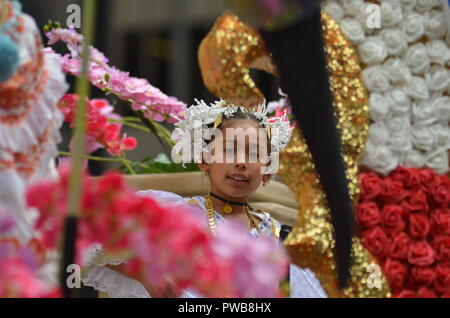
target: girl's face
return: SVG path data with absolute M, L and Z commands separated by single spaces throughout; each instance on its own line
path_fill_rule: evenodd
M 264 133 L 256 122 L 252 120 L 242 120 L 236 119 L 224 124 L 221 128 L 223 138 L 216 138 L 211 143 L 212 153 L 214 156 L 214 151 L 223 151 L 223 162 L 203 163 L 199 164 L 200 169 L 209 173 L 211 184 L 211 191 L 216 194 L 230 200 L 236 199 L 244 200 L 260 186 L 262 182 L 266 182 L 270 179 L 270 175 L 263 175 L 261 171 L 266 164 L 259 158 L 258 153 L 268 155 L 266 136 L 260 140 L 259 134 Z M 239 132 L 238 128 L 245 132 L 245 147 L 238 145 L 239 136 Z M 245 148 L 245 154 L 241 151 Z

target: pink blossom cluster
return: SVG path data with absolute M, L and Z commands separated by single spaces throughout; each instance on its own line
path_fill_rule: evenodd
M 90 46 L 89 54 L 88 73 L 88 80 L 95 86 L 108 93 L 111 93 L 126 101 L 131 102 L 132 108 L 138 111 L 142 111 L 145 116 L 159 122 L 166 121 L 173 124 L 183 117 L 187 105 L 173 97 L 168 96 L 152 85 L 147 80 L 129 76 L 129 72 L 123 72 L 108 64 L 109 60 L 105 57 L 103 53 Z M 49 40 L 48 44 L 51 45 L 59 41 L 66 42 L 70 53 L 62 56 L 61 60 L 63 71 L 75 76 L 79 76 L 82 68 L 82 62 L 81 53 L 83 49 L 83 37 L 73 29 L 65 29 L 57 28 L 45 33 Z
M 113 107 L 104 99 L 87 100 L 87 108 L 86 112 L 87 128 L 86 135 L 87 153 L 91 153 L 103 146 L 112 156 L 120 156 L 124 150 L 131 150 L 137 147 L 137 142 L 135 138 L 124 135 L 120 137 L 120 133 L 122 126 L 120 123 L 110 123 L 110 119 L 120 119 L 119 115 L 113 113 Z M 79 97 L 74 94 L 65 94 L 58 104 L 59 108 L 65 116 L 65 122 L 68 122 L 73 128 L 75 119 L 75 112 Z
M 85 176 L 82 181 L 81 209 L 78 214 L 79 218 L 77 244 L 78 260 L 82 259 L 83 251 L 92 244 L 101 243 L 107 255 L 116 255 L 116 253 L 130 253 L 131 257 L 127 264 L 130 277 L 146 277 L 150 285 L 156 288 L 165 288 L 169 282 L 179 290 L 192 288 L 208 297 L 234 297 L 238 296 L 255 297 L 263 296 L 274 297 L 278 295 L 278 282 L 284 273 L 287 257 L 276 242 L 269 243 L 266 239 L 254 238 L 244 230 L 231 225 L 222 228 L 218 227 L 218 237 L 211 236 L 199 215 L 198 207 L 188 205 L 162 206 L 153 198 L 141 196 L 126 186 L 123 177 L 116 173 L 110 173 L 100 178 L 95 179 Z M 30 206 L 35 207 L 41 212 L 36 227 L 42 234 L 46 247 L 53 248 L 58 243 L 64 218 L 67 213 L 68 188 L 70 168 L 66 165 L 60 168 L 60 178 L 56 181 L 43 181 L 28 188 L 27 201 Z
M 9 238 L 10 231 L 15 225 L 15 220 L 10 212 L 0 212 L 0 298 L 38 298 L 58 297 L 60 293 L 58 288 L 51 286 L 39 277 L 37 273 L 43 256 L 40 242 L 35 239 L 31 240 L 26 246 L 22 244 L 17 240 L 13 238 Z

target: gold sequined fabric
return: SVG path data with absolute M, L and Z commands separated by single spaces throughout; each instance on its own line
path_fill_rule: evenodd
M 375 259 L 364 247 L 358 237 L 354 237 L 352 251 L 354 263 L 351 269 L 351 280 L 349 286 L 342 292 L 337 286 L 337 277 L 335 268 L 333 228 L 331 222 L 331 217 L 326 198 L 316 173 L 311 155 L 300 132 L 297 128 L 288 146 L 281 155 L 279 176 L 297 195 L 299 206 L 298 217 L 292 231 L 285 241 L 285 245 L 289 252 L 293 261 L 300 266 L 312 269 L 321 282 L 324 289 L 330 297 L 390 297 L 390 290 L 385 277 L 381 274 L 381 288 L 369 288 L 373 273 L 370 269 L 370 264 L 377 264 Z M 358 174 L 358 160 L 364 149 L 369 124 L 368 101 L 368 94 L 361 78 L 361 70 L 358 57 L 352 45 L 340 29 L 339 24 L 322 11 L 322 18 L 325 44 L 328 60 L 328 69 L 330 76 L 330 84 L 334 98 L 335 115 L 338 121 L 337 125 L 341 133 L 344 159 L 351 197 L 355 206 L 358 200 L 359 191 Z
M 248 107 L 255 107 L 264 101 L 264 96 L 256 86 L 250 75 L 250 68 L 262 70 L 275 75 L 276 73 L 275 67 L 265 47 L 265 45 L 259 33 L 239 20 L 237 16 L 231 13 L 225 13 L 217 19 L 212 29 L 202 41 L 198 50 L 198 59 L 202 77 L 206 87 L 214 94 L 232 104 Z

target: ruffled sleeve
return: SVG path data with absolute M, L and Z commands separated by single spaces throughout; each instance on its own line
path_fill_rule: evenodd
M 102 252 L 102 246 L 99 244 L 92 244 L 87 250 L 85 254 L 85 269 L 83 273 L 82 281 L 85 286 L 89 286 L 99 291 L 107 293 L 110 298 L 150 298 L 150 296 L 142 284 L 136 280 L 113 270 L 104 265 L 119 265 L 126 262 L 126 256 L 110 257 L 106 257 Z

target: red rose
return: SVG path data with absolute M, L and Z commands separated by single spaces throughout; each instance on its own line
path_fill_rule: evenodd
M 433 211 L 432 216 L 433 225 L 435 229 L 438 234 L 444 234 L 449 235 L 450 233 L 450 209 L 448 208 L 440 208 Z
M 437 298 L 437 297 L 436 293 L 432 290 L 425 287 L 423 287 L 418 290 L 417 294 L 419 298 Z
M 410 286 L 409 287 L 414 289 L 415 287 L 422 286 L 431 286 L 433 283 L 436 277 L 436 273 L 434 268 L 427 266 L 414 266 L 411 270 L 410 282 Z
M 450 261 L 450 236 L 442 236 L 435 238 L 433 242 L 433 246 L 436 253 L 436 259 L 439 261 L 446 262 Z
M 406 195 L 404 187 L 401 181 L 395 180 L 391 178 L 387 178 L 383 180 L 382 186 L 381 197 L 385 200 L 389 202 L 396 203 L 402 200 L 405 196 Z
M 408 262 L 412 264 L 420 266 L 424 266 L 432 264 L 435 260 L 435 255 L 434 251 L 430 245 L 425 241 L 413 241 L 410 245 L 408 253 Z
M 361 198 L 364 200 L 372 200 L 378 196 L 381 192 L 382 188 L 382 180 L 377 174 L 370 172 L 372 173 L 362 173 L 360 176 L 360 180 Z
M 422 239 L 426 237 L 430 231 L 431 225 L 429 219 L 426 215 L 422 214 L 415 213 L 409 215 L 409 232 L 411 236 L 415 238 Z
M 408 275 L 408 267 L 402 263 L 398 261 L 388 258 L 385 263 L 383 267 L 383 273 L 385 274 L 391 288 L 394 291 L 402 289 L 406 278 Z
M 394 298 L 417 298 L 417 294 L 413 291 L 409 290 L 404 290 L 399 293 L 395 294 Z
M 381 224 L 382 228 L 386 231 L 386 233 L 392 234 L 397 233 L 401 231 L 405 228 L 405 223 L 403 219 L 404 210 L 400 206 L 391 204 L 386 204 L 388 205 L 383 206 L 381 213 Z
M 410 240 L 409 236 L 405 233 L 401 232 L 397 234 L 392 238 L 392 241 L 389 247 L 389 256 L 393 258 L 400 259 L 406 259 L 407 257 L 408 252 L 409 248 Z
M 405 186 L 406 187 L 410 188 L 414 188 L 420 185 L 420 181 L 421 177 L 417 168 L 407 168 L 399 166 L 398 168 L 391 173 L 392 178 L 399 181 L 402 181 Z
M 387 237 L 385 233 L 379 226 L 376 226 L 367 230 L 362 233 L 362 238 L 364 245 L 373 255 L 378 257 L 382 257 L 386 254 L 389 242 Z
M 408 195 L 406 197 L 402 202 L 401 204 L 405 211 L 410 212 L 427 212 L 429 211 L 429 207 L 427 198 L 426 194 L 423 191 L 419 190 L 418 191 L 412 192 Z
M 448 290 L 441 295 L 441 298 L 450 298 L 450 287 Z
M 370 227 L 376 225 L 380 222 L 380 214 L 377 205 L 373 202 L 367 201 L 360 204 L 359 204 L 356 211 L 356 215 L 358 223 L 362 226 L 366 227 Z
M 421 185 L 421 189 L 426 192 L 429 192 L 430 189 L 433 189 L 436 182 L 436 176 L 435 172 L 431 169 L 420 169 L 419 172 Z
M 443 207 L 448 207 L 450 203 L 450 179 L 446 176 L 437 176 L 437 181 L 433 188 L 431 190 L 434 201 L 439 205 Z
M 446 293 L 450 285 L 450 266 L 442 264 L 438 264 L 436 267 L 436 278 L 434 282 L 434 286 L 436 291 L 440 293 Z

